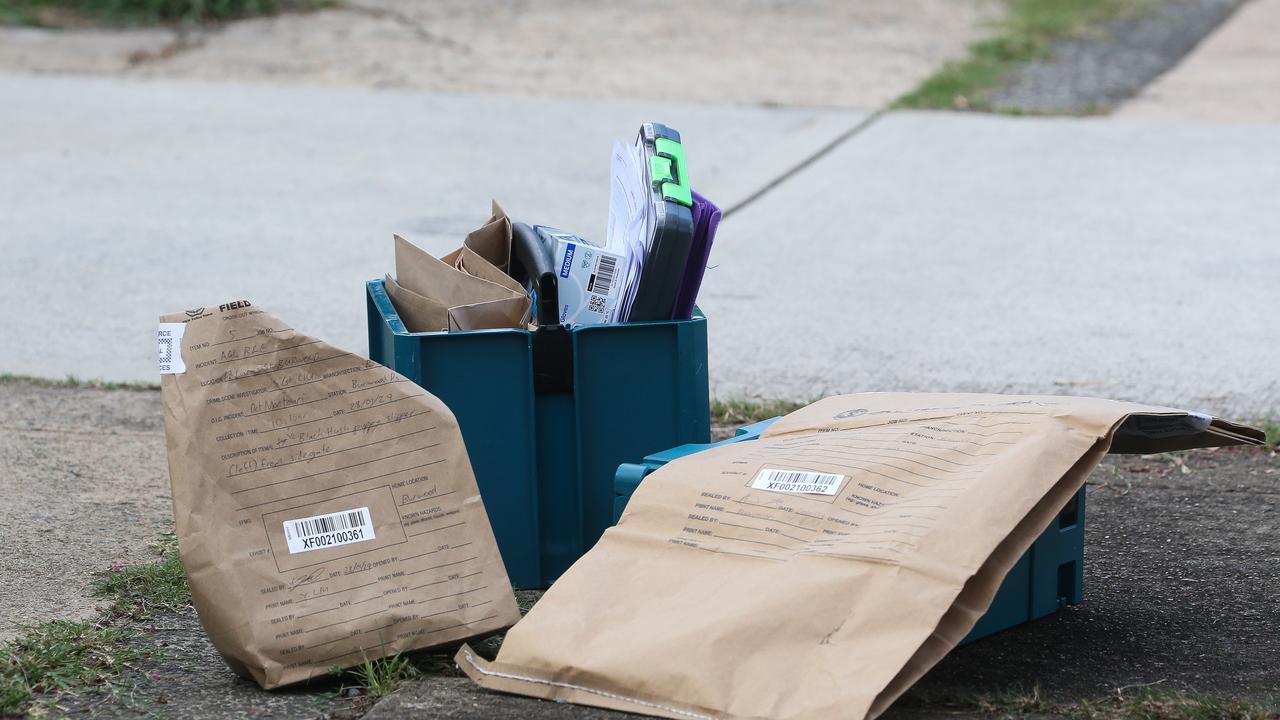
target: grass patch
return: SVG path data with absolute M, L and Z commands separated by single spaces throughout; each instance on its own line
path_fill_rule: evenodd
M 1273 450 L 1280 450 L 1280 421 L 1267 421 L 1260 423 L 1260 427 L 1265 431 L 1267 447 Z
M 333 5 L 333 0 L 0 0 L 0 23 L 45 26 L 97 24 L 113 26 L 137 26 L 163 24 L 213 24 L 250 17 L 289 11 L 314 9 Z
M 177 551 L 176 535 L 165 532 L 150 546 L 158 558 L 152 562 L 135 566 L 117 566 L 101 574 L 94 584 L 94 595 L 112 599 L 108 611 L 92 622 L 56 621 L 26 628 L 21 636 L 0 646 L 0 717 L 62 713 L 57 706 L 60 697 L 88 692 L 114 692 L 125 684 L 124 673 L 137 671 L 136 663 L 149 655 L 132 644 L 130 631 L 112 624 L 122 618 L 145 618 L 162 609 L 181 611 L 190 605 L 190 593 Z
M 1113 696 L 1101 702 L 1083 702 L 1073 707 L 1073 716 L 1085 720 L 1273 720 L 1280 716 L 1280 708 L 1268 707 L 1248 701 L 1234 700 L 1221 700 L 1197 693 L 1190 693 L 1147 686 L 1129 690 L 1117 690 Z
M 366 702 L 373 703 L 398 689 L 404 682 L 421 676 L 421 671 L 405 657 L 398 653 L 394 655 L 374 660 L 365 659 L 364 663 L 345 673 L 345 677 L 357 681 L 356 686 L 344 683 L 342 693 L 354 687 L 360 690 Z
M 1280 708 L 1242 700 L 1221 700 L 1205 695 L 1146 685 L 1133 688 L 1121 688 L 1103 699 L 1064 703 L 1047 700 L 1038 685 L 1028 689 L 1016 686 L 999 691 L 981 691 L 964 688 L 951 688 L 936 694 L 911 693 L 913 704 L 936 705 L 958 710 L 977 711 L 989 716 L 1005 719 L 1051 717 L 1069 718 L 1075 720 L 1275 720 L 1280 717 Z
M 948 62 L 917 88 L 894 102 L 891 107 L 905 109 L 959 109 L 994 110 L 985 97 L 988 91 L 999 86 L 1015 69 L 1033 61 L 1049 58 L 1055 41 L 1099 31 L 1106 24 L 1136 12 L 1151 0 L 1003 0 L 1007 16 L 995 26 L 994 36 L 971 45 L 965 58 Z M 1004 112 L 1018 111 L 1000 108 Z
M 811 403 L 783 400 L 724 400 L 716 399 L 711 401 L 711 423 L 713 427 L 736 427 L 787 414 Z
M 1038 685 L 1028 689 L 1018 685 L 995 691 L 983 691 L 963 687 L 946 689 L 938 693 L 924 693 L 914 690 L 909 693 L 913 705 L 918 704 L 937 706 L 959 710 L 980 711 L 989 715 L 1001 717 L 1016 717 L 1032 714 L 1046 713 L 1054 710 L 1044 698 Z
M 97 380 L 83 380 L 69 373 L 63 380 L 8 373 L 0 373 L 0 385 L 15 385 L 20 384 L 43 388 L 76 389 L 118 390 L 129 391 L 156 391 L 160 389 L 159 384 L 140 382 L 121 382 Z
M 112 617 L 149 618 L 158 610 L 181 612 L 191 605 L 190 590 L 179 555 L 175 533 L 164 533 L 149 547 L 158 557 L 153 562 L 130 566 L 118 566 L 102 573 L 94 583 L 93 595 L 112 600 L 108 611 Z
M 0 716 L 22 715 L 36 710 L 42 705 L 52 705 L 59 695 L 86 691 L 99 692 L 114 689 L 125 671 L 135 669 L 133 664 L 143 658 L 142 653 L 129 645 L 127 631 L 91 622 L 54 621 L 26 629 L 20 637 L 0 646 Z

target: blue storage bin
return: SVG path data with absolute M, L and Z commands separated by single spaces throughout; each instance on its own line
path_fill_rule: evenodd
M 370 359 L 397 371 L 441 399 L 456 416 L 509 577 L 516 588 L 546 587 L 593 545 L 613 522 L 615 474 L 619 464 L 659 448 L 710 440 L 706 318 L 696 311 L 691 320 L 580 326 L 569 331 L 570 363 L 562 387 L 549 389 L 535 378 L 535 333 L 521 329 L 408 333 L 379 279 L 366 284 Z
M 1068 605 L 1080 604 L 1083 596 L 1083 556 L 1085 491 L 1082 487 L 1053 522 L 1039 537 L 1008 573 L 985 614 L 961 643 L 965 644 L 1020 624 L 1046 616 Z M 709 444 L 686 444 L 646 456 L 641 463 L 619 465 L 615 478 L 614 523 L 620 518 L 628 500 L 646 476 L 668 462 L 687 455 L 724 444 L 755 440 L 777 417 L 740 428 L 732 438 Z

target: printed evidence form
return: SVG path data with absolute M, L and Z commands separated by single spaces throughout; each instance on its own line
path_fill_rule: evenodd
M 1044 403 L 1009 402 L 986 410 L 966 406 L 961 414 L 943 416 L 947 407 L 873 412 L 856 409 L 817 432 L 784 432 L 772 427 L 758 440 L 727 446 L 715 458 L 719 479 L 701 490 L 670 542 L 711 552 L 778 560 L 806 554 L 831 554 L 892 563 L 911 552 L 959 498 L 975 501 L 973 494 L 1008 453 L 1016 453 L 1023 439 L 1043 430 L 1052 416 Z
M 216 646 L 222 633 L 248 635 L 266 657 L 258 660 L 287 678 L 309 668 L 354 664 L 388 646 L 397 650 L 436 645 L 507 626 L 519 617 L 455 420 L 441 402 L 407 379 L 382 366 L 302 334 L 249 304 L 232 303 L 161 323 L 158 347 L 165 381 L 177 384 L 165 398 L 176 516 L 189 574 L 195 579 L 207 571 L 222 580 L 210 589 L 193 582 L 196 603 Z M 224 617 L 232 607 L 244 617 Z

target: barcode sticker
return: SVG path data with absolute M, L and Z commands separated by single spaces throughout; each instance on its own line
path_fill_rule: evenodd
M 619 302 L 633 284 L 629 273 L 634 272 L 628 264 L 628 257 L 587 243 L 569 241 L 575 236 L 557 236 L 554 265 L 559 268 L 559 318 L 562 324 L 572 326 L 613 322 Z M 547 229 L 538 226 L 540 234 Z
M 186 327 L 186 323 L 159 323 L 157 334 L 158 357 L 160 374 L 179 374 L 185 372 L 186 368 L 181 353 L 181 343 Z
M 616 267 L 616 258 L 601 253 L 598 257 L 595 271 L 588 285 L 588 291 L 598 293 L 605 296 L 609 295 L 615 275 Z
M 376 539 L 368 506 L 355 509 L 287 521 L 283 523 L 284 532 L 290 554 L 330 548 L 363 541 Z
M 768 468 L 763 468 L 756 475 L 751 484 L 752 488 L 777 492 L 833 495 L 837 493 L 845 477 L 844 475 L 805 471 L 784 470 Z

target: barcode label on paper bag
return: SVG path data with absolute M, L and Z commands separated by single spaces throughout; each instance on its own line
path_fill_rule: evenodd
M 290 554 L 330 548 L 363 541 L 376 539 L 368 507 L 366 507 L 287 521 L 283 523 L 284 532 Z
M 778 492 L 835 495 L 845 477 L 844 475 L 815 472 L 786 470 L 763 468 L 756 475 L 751 484 L 751 488 Z

